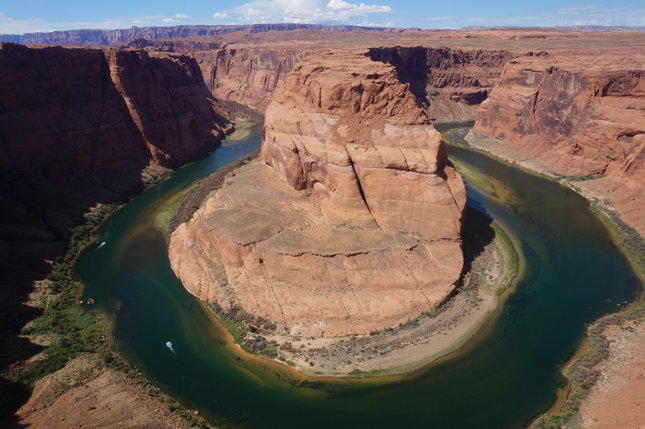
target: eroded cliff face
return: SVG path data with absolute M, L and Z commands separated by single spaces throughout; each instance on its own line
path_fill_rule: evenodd
M 264 165 L 257 162 L 237 170 L 194 216 L 171 235 L 170 254 L 172 266 L 188 290 L 208 302 L 216 303 L 226 310 L 236 307 L 278 323 L 291 335 L 335 336 L 389 328 L 436 307 L 452 293 L 463 263 L 460 245 L 461 220 L 466 198 L 463 181 L 448 164 L 440 134 L 434 130 L 407 85 L 400 82 L 393 66 L 372 61 L 358 53 L 329 53 L 322 61 L 310 60 L 296 66 L 277 90 L 266 112 L 261 158 Z
M 69 227 L 76 223 L 88 201 L 114 199 L 141 186 L 141 170 L 148 166 L 175 167 L 203 155 L 214 148 L 230 125 L 223 115 L 224 111 L 206 89 L 195 61 L 187 57 L 114 50 L 51 48 L 32 49 L 18 45 L 4 44 L 0 50 L 0 66 L 3 74 L 0 83 L 0 168 L 3 184 L 2 198 L 12 210 L 4 210 L 2 224 L 10 231 L 11 225 L 24 224 L 54 232 L 58 238 L 67 237 Z
M 152 163 L 167 167 L 176 167 L 214 148 L 229 125 L 224 108 L 212 98 L 204 85 L 199 68 L 194 60 L 188 57 L 129 51 L 91 49 L 31 48 L 5 43 L 0 50 L 3 79 L 0 83 L 2 109 L 0 118 L 2 154 L 0 167 L 5 180 L 54 168 L 60 175 L 69 173 L 95 181 L 100 186 L 116 191 L 130 184 L 122 183 L 115 170 L 127 175 L 129 169 L 138 174 L 140 168 Z
M 643 234 L 645 230 L 645 208 L 642 203 L 645 199 L 645 58 L 638 56 L 627 58 L 604 57 L 521 58 L 511 61 L 506 67 L 498 85 L 481 107 L 475 128 L 478 132 L 501 139 L 492 149 L 529 162 L 533 168 L 579 179 L 593 179 L 576 181 L 576 186 L 591 196 L 611 199 L 614 208 L 622 214 L 624 219 Z
M 479 104 L 486 99 L 493 86 L 497 83 L 504 64 L 514 55 L 509 52 L 500 50 L 462 50 L 445 48 L 407 47 L 392 47 L 369 48 L 367 54 L 372 60 L 386 63 L 395 66 L 400 81 L 409 85 L 411 92 L 416 96 L 418 104 L 425 109 L 430 120 L 447 121 L 474 120 Z M 231 100 L 248 105 L 263 112 L 270 102 L 270 97 L 294 65 L 309 55 L 315 57 L 320 55 L 320 47 L 305 43 L 300 45 L 281 43 L 253 46 L 247 43 L 228 43 L 223 39 L 196 38 L 171 40 L 134 40 L 126 46 L 153 51 L 181 52 L 194 57 L 200 66 L 205 81 L 212 94 L 219 99 Z M 347 48 L 342 48 L 337 51 L 341 54 Z
M 479 105 L 486 99 L 501 74 L 504 64 L 514 56 L 511 52 L 500 50 L 463 50 L 446 48 L 408 47 L 396 47 L 369 48 L 368 55 L 373 60 L 387 63 L 395 66 L 400 79 L 410 85 L 410 89 L 416 96 L 420 106 L 426 109 L 428 115 L 432 120 L 447 121 L 458 121 L 475 119 Z
M 193 52 L 189 54 L 196 59 L 200 67 L 207 86 L 213 95 L 219 99 L 235 101 L 252 107 L 263 112 L 268 105 L 272 94 L 302 55 L 300 51 L 287 49 L 273 49 L 267 48 L 249 48 L 210 50 Z
M 0 295 L 5 309 L 2 313 L 2 335 L 7 347 L 0 360 L 0 369 L 13 360 L 30 357 L 35 351 L 19 339 L 13 340 L 28 319 L 35 317 L 35 311 L 22 305 L 33 281 L 45 276 L 50 267 L 47 262 L 64 253 L 71 228 L 83 221 L 83 215 L 98 203 L 117 202 L 143 186 L 143 170 L 154 172 L 163 167 L 175 167 L 204 155 L 218 144 L 229 125 L 222 107 L 213 98 L 205 86 L 197 62 L 189 57 L 119 50 L 48 48 L 34 48 L 4 43 L 0 48 L 0 234 Z
M 378 226 L 388 229 L 414 232 L 435 238 L 458 238 L 460 231 L 464 196 L 461 181 L 447 165 L 447 157 L 441 136 L 429 123 L 425 112 L 418 107 L 414 96 L 398 78 L 392 67 L 383 67 L 371 61 L 360 61 L 342 56 L 343 60 L 353 65 L 352 72 L 343 72 L 342 65 L 330 66 L 336 59 L 332 56 L 325 61 L 325 65 L 309 64 L 297 68 L 274 96 L 272 104 L 267 108 L 261 159 L 270 166 L 294 189 L 312 188 L 329 198 L 320 205 L 328 224 L 344 224 L 361 227 Z M 450 186 L 453 178 L 456 184 L 454 193 Z

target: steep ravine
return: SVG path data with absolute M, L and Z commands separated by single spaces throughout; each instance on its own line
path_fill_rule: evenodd
M 92 49 L 31 48 L 2 45 L 0 61 L 16 74 L 5 73 L 0 81 L 1 96 L 0 130 L 3 206 L 16 208 L 2 215 L 2 254 L 9 268 L 28 275 L 23 279 L 0 271 L 0 277 L 24 286 L 49 267 L 42 261 L 61 253 L 68 228 L 80 220 L 83 212 L 98 202 L 116 201 L 141 187 L 143 168 L 157 174 L 159 166 L 174 167 L 206 153 L 227 129 L 226 113 L 208 94 L 249 104 L 262 110 L 300 58 L 297 51 L 282 52 L 253 49 L 191 52 L 190 56 Z M 531 168 L 568 177 L 589 197 L 608 198 L 625 220 L 643 234 L 643 105 L 642 61 L 639 56 L 624 62 L 628 67 L 615 67 L 616 60 L 585 59 L 584 66 L 573 66 L 570 59 L 538 57 L 510 59 L 504 51 L 465 51 L 419 48 L 379 48 L 368 55 L 395 67 L 398 80 L 408 83 L 416 101 L 431 119 L 471 119 L 483 101 L 476 128 L 479 132 L 500 138 L 481 147 L 497 155 L 521 163 Z M 362 172 L 358 160 L 374 162 L 369 152 L 365 158 L 348 156 L 356 180 L 357 198 L 349 202 L 367 209 L 366 216 L 348 216 L 346 195 L 338 191 L 327 217 L 340 213 L 342 218 L 360 221 L 371 218 L 380 225 L 370 200 L 368 172 L 383 167 L 370 164 Z M 317 188 L 322 194 L 339 185 L 325 169 L 340 167 L 334 162 L 322 161 L 315 152 L 302 151 L 296 143 L 300 173 L 293 187 L 307 193 Z M 318 139 L 331 126 L 325 118 L 313 125 Z M 397 157 L 386 170 L 400 171 L 400 165 L 413 166 L 404 155 L 402 163 Z M 12 91 L 16 87 L 31 88 L 29 95 Z M 4 300 L 10 308 L 23 296 Z M 12 337 L 17 325 L 9 325 L 7 338 Z M 300 134 L 283 131 L 282 123 L 275 134 Z M 315 90 L 306 96 L 316 100 Z
M 422 47 L 395 47 L 366 48 L 366 55 L 373 60 L 392 65 L 396 68 L 399 80 L 410 85 L 410 89 L 431 120 L 448 121 L 474 120 L 479 104 L 486 98 L 498 80 L 504 64 L 514 56 L 511 52 L 500 50 L 474 50 Z M 271 95 L 295 65 L 306 57 L 323 58 L 328 53 L 319 46 L 282 44 L 255 46 L 233 43 L 229 46 L 223 39 L 196 38 L 192 39 L 158 40 L 134 40 L 125 46 L 152 51 L 163 51 L 180 52 L 194 57 L 200 66 L 207 85 L 216 98 L 236 101 L 264 111 L 270 102 Z
M 119 202 L 141 189 L 145 183 L 165 175 L 168 169 L 202 157 L 215 148 L 231 125 L 226 109 L 212 97 L 205 85 L 196 61 L 186 56 L 106 49 L 46 47 L 33 48 L 8 43 L 0 45 L 0 198 L 3 209 L 0 215 L 0 270 L 3 349 L 0 370 L 4 371 L 17 360 L 27 359 L 41 348 L 18 336 L 24 324 L 41 312 L 23 304 L 35 281 L 44 278 L 54 259 L 63 254 L 72 228 L 83 221 L 83 215 L 100 204 Z M 5 399 L 11 399 L 13 392 L 1 395 Z

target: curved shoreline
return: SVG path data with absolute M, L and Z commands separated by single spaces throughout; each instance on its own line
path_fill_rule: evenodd
M 500 225 L 491 223 L 495 238 L 487 247 L 487 251 L 472 263 L 480 271 L 486 271 L 491 263 L 498 271 L 494 277 L 489 277 L 485 284 L 469 284 L 472 276 L 484 277 L 476 272 L 464 273 L 457 293 L 430 315 L 425 314 L 394 329 L 388 329 L 364 335 L 351 335 L 333 338 L 295 338 L 291 336 L 268 335 L 262 339 L 269 344 L 272 356 L 252 351 L 252 343 L 245 344 L 245 336 L 255 339 L 244 322 L 239 323 L 213 306 L 204 304 L 217 322 L 218 328 L 229 332 L 234 351 L 242 356 L 252 357 L 294 368 L 302 375 L 318 379 L 326 377 L 341 378 L 371 377 L 410 374 L 427 367 L 439 359 L 459 352 L 468 343 L 474 342 L 499 313 L 504 300 L 521 274 L 521 268 L 524 263 L 515 239 Z M 225 178 L 245 162 L 238 162 L 213 174 L 182 196 L 183 201 L 173 200 L 172 205 L 196 207 L 195 201 L 201 202 L 221 185 Z M 176 215 L 171 218 L 171 232 L 178 224 Z M 192 196 L 196 194 L 202 195 L 196 201 Z M 186 212 L 179 216 L 185 221 Z M 157 222 L 157 227 L 165 228 Z
M 517 168 L 526 173 L 549 180 L 567 188 L 579 195 L 589 202 L 591 211 L 602 221 L 617 247 L 627 258 L 634 271 L 641 280 L 645 283 L 645 257 L 638 255 L 633 251 L 625 247 L 625 238 L 619 229 L 626 227 L 634 229 L 622 219 L 619 213 L 603 205 L 602 197 L 594 195 L 575 185 L 576 181 L 552 172 L 546 169 L 533 169 L 529 163 L 491 151 L 488 147 L 482 144 L 477 144 L 476 137 L 467 140 L 467 135 L 448 142 L 465 149 L 477 152 L 490 157 L 513 168 Z M 641 288 L 641 299 L 645 299 L 645 289 Z M 645 237 L 639 234 L 639 239 L 645 243 Z M 615 214 L 618 218 L 610 218 L 610 214 Z M 492 141 L 492 137 L 481 135 Z M 619 222 L 625 225 L 616 224 Z
M 623 230 L 634 229 L 622 220 L 620 213 L 613 211 L 604 205 L 599 196 L 592 195 L 575 185 L 573 181 L 544 169 L 533 169 L 525 162 L 493 152 L 486 145 L 478 144 L 477 136 L 471 132 L 467 135 L 457 135 L 450 143 L 465 149 L 474 151 L 490 157 L 500 162 L 528 173 L 554 182 L 575 192 L 589 202 L 591 211 L 602 223 L 615 245 L 624 256 L 641 282 L 640 297 L 619 311 L 605 315 L 589 326 L 585 335 L 571 358 L 562 366 L 560 371 L 567 383 L 556 392 L 556 401 L 550 409 L 535 418 L 529 427 L 540 428 L 558 427 L 573 421 L 580 423 L 581 416 L 579 408 L 586 404 L 598 381 L 594 380 L 591 386 L 582 386 L 575 373 L 582 371 L 596 370 L 610 360 L 609 350 L 597 351 L 598 345 L 607 341 L 606 330 L 612 326 L 621 326 L 632 321 L 634 317 L 642 322 L 644 316 L 633 316 L 643 311 L 645 299 L 645 257 L 627 245 L 627 238 Z M 639 240 L 645 240 L 639 233 Z M 485 135 L 485 139 L 493 139 Z
M 258 365 L 262 365 L 264 367 L 271 367 L 279 369 L 281 373 L 287 373 L 291 375 L 291 378 L 297 382 L 306 382 L 306 380 L 310 378 L 316 381 L 324 381 L 325 377 L 322 376 L 310 377 L 304 375 L 294 369 L 282 364 L 252 355 L 244 355 L 254 360 L 257 359 Z M 364 378 L 358 381 L 356 376 L 352 377 L 344 377 L 353 383 L 359 382 L 372 383 L 378 383 L 393 380 L 399 380 L 405 378 L 410 378 L 414 376 L 417 371 L 410 369 L 408 371 L 395 377 L 394 375 L 389 376 Z M 485 330 L 487 326 L 485 322 L 476 330 L 477 336 L 486 332 Z M 464 346 L 460 346 L 458 350 L 454 353 L 461 353 L 465 352 L 469 349 L 468 345 Z M 243 352 L 238 347 L 231 347 L 237 354 L 238 351 Z M 342 377 L 328 377 L 336 381 L 341 380 Z M 231 344 L 235 344 L 230 333 L 228 337 L 231 341 Z M 471 337 L 472 341 L 466 341 L 470 344 L 474 344 L 474 338 Z M 491 317 L 489 320 L 493 320 Z
M 237 341 L 237 335 L 232 332 L 232 323 L 206 303 L 197 300 L 210 316 L 217 334 L 224 337 L 227 347 L 241 358 L 254 361 L 259 365 L 276 369 L 282 372 L 295 382 L 300 383 L 306 380 L 316 381 L 335 380 L 359 380 L 379 382 L 400 380 L 414 377 L 414 375 L 439 361 L 464 352 L 466 347 L 475 344 L 479 336 L 484 336 L 487 329 L 503 307 L 503 303 L 512 290 L 522 271 L 523 262 L 519 262 L 515 270 L 502 270 L 499 277 L 505 281 L 498 287 L 492 285 L 494 289 L 483 292 L 490 297 L 492 292 L 494 297 L 472 323 L 466 323 L 452 328 L 452 335 L 446 334 L 449 339 L 449 345 L 434 347 L 435 351 L 422 357 L 386 367 L 378 367 L 368 370 L 356 370 L 345 372 L 322 372 L 316 369 L 316 364 L 311 371 L 304 367 L 297 367 L 279 359 L 274 359 L 251 352 Z M 523 260 L 514 246 L 501 251 L 505 258 Z M 454 296 L 440 307 L 440 317 L 444 306 L 458 307 L 462 302 L 456 302 Z M 417 322 L 416 320 L 394 330 L 404 332 Z M 482 293 L 474 284 L 465 287 L 469 292 Z M 408 350 L 401 350 L 398 357 L 405 358 Z M 391 331 L 383 330 L 380 334 L 388 335 Z M 430 316 L 425 319 L 431 322 L 436 319 Z M 499 248 L 498 237 L 493 244 Z M 395 336 L 401 332 L 395 332 L 391 335 Z M 351 335 L 347 341 L 353 342 Z M 441 331 L 434 335 L 442 335 Z M 473 310 L 468 307 L 465 311 Z M 499 231 L 505 232 L 496 226 Z M 432 335 L 427 338 L 432 339 Z

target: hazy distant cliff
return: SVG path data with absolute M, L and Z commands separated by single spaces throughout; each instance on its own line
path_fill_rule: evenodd
M 121 44 L 134 39 L 156 39 L 183 38 L 197 36 L 209 36 L 225 34 L 238 31 L 245 31 L 253 33 L 272 31 L 312 30 L 319 31 L 351 31 L 357 29 L 380 31 L 385 28 L 371 27 L 362 27 L 347 25 L 325 26 L 321 25 L 284 23 L 280 24 L 228 25 L 186 25 L 163 27 L 132 27 L 128 29 L 106 30 L 95 29 L 58 31 L 42 33 L 28 33 L 21 35 L 0 34 L 0 42 L 9 42 L 25 44 L 85 45 L 97 46 L 102 45 Z

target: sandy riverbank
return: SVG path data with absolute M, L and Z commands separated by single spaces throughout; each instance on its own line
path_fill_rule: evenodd
M 490 225 L 488 220 L 472 210 L 469 214 L 469 230 L 464 246 L 469 267 L 464 273 L 456 293 L 435 311 L 426 313 L 395 328 L 372 332 L 366 335 L 348 335 L 340 337 L 308 336 L 298 336 L 275 328 L 275 324 L 255 318 L 245 313 L 226 314 L 216 307 L 212 307 L 238 342 L 247 352 L 285 363 L 305 374 L 314 376 L 381 375 L 407 372 L 425 365 L 454 350 L 475 334 L 480 326 L 495 313 L 502 290 L 510 285 L 518 271 L 518 257 L 511 241 L 498 225 Z M 233 167 L 219 172 L 205 180 L 185 196 L 171 221 L 170 231 L 190 218 L 197 207 L 223 183 L 225 176 L 236 174 Z
M 610 326 L 604 330 L 604 334 L 611 345 L 608 359 L 596 366 L 601 375 L 599 379 L 580 408 L 583 427 L 590 429 L 618 428 L 625 429 L 642 429 L 645 424 L 645 400 L 643 396 L 645 389 L 645 324 L 641 319 L 640 323 L 630 321 L 621 326 Z
M 583 343 L 584 350 L 580 350 L 567 365 L 563 371 L 571 383 L 568 388 L 559 393 L 558 405 L 536 420 L 532 426 L 538 428 L 557 428 L 566 427 L 594 429 L 643 429 L 645 420 L 643 409 L 642 393 L 645 388 L 645 328 L 642 300 L 624 310 L 602 318 L 589 328 L 589 343 Z M 565 177 L 553 172 L 546 166 L 503 144 L 498 140 L 465 128 L 453 131 L 450 141 L 479 151 L 532 173 L 552 179 L 571 189 L 590 201 L 593 210 L 609 230 L 617 245 L 625 253 L 636 273 L 643 279 L 645 264 L 645 259 L 642 251 L 644 239 L 637 231 L 623 221 L 620 214 L 595 184 L 601 179 Z
M 293 363 L 300 370 L 309 375 L 364 376 L 402 373 L 421 367 L 454 350 L 474 335 L 485 321 L 495 312 L 502 290 L 509 285 L 517 271 L 517 257 L 508 239 L 500 229 L 496 227 L 495 239 L 485 244 L 478 255 L 473 259 L 470 269 L 463 277 L 463 283 L 456 294 L 434 312 L 426 314 L 395 329 L 385 330 L 362 336 L 358 335 L 340 338 L 297 338 L 275 335 L 266 339 L 278 342 L 284 360 Z

